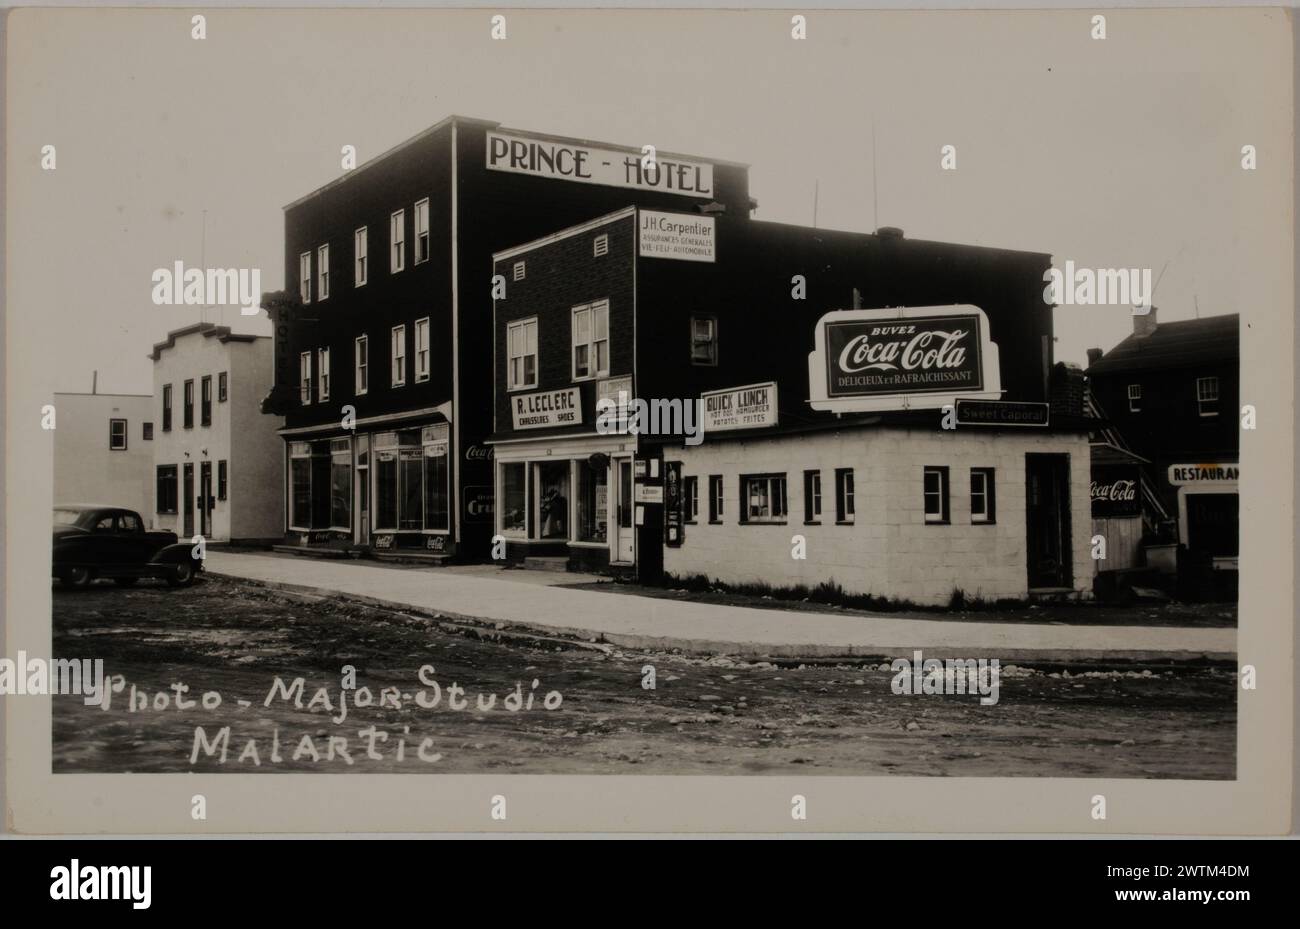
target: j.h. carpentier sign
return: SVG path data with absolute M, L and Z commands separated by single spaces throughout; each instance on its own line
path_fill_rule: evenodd
M 486 134 L 486 167 L 490 170 L 518 173 L 567 181 L 666 192 L 701 198 L 713 198 L 713 168 L 711 164 L 669 156 L 656 156 L 651 160 L 638 153 L 600 148 L 573 142 L 490 132 Z
M 962 305 L 949 307 L 919 307 L 834 311 L 823 316 L 816 325 L 814 350 L 809 356 L 810 406 L 838 412 L 939 408 L 962 399 L 997 400 L 1002 394 L 997 346 L 989 340 L 987 317 L 978 307 Z

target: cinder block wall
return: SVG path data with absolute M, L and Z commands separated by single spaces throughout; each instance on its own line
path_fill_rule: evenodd
M 1073 588 L 1090 596 L 1093 569 L 1089 548 L 1089 451 L 1086 436 L 959 429 L 950 434 L 901 428 L 820 433 L 744 442 L 716 440 L 667 452 L 666 458 L 683 460 L 683 475 L 698 477 L 699 518 L 686 526 L 683 546 L 665 549 L 665 571 L 681 577 L 700 573 L 727 583 L 765 582 L 777 587 L 835 581 L 847 592 L 903 598 L 922 604 L 946 604 L 955 588 L 988 599 L 1027 596 L 1025 454 L 1033 453 L 1069 454 Z M 741 524 L 738 511 L 740 474 L 786 473 L 788 512 L 785 524 Z M 924 522 L 923 468 L 927 466 L 949 467 L 950 524 L 933 526 Z M 996 468 L 996 522 L 991 525 L 970 523 L 969 468 Z M 835 468 L 851 465 L 855 468 L 855 522 L 851 525 L 835 524 Z M 803 471 L 821 470 L 822 512 L 820 525 L 805 525 Z M 708 477 L 719 473 L 724 479 L 725 507 L 721 525 L 708 524 Z M 806 538 L 806 560 L 791 558 L 794 535 Z

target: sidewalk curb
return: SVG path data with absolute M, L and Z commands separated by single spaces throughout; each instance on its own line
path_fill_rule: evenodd
M 438 609 L 324 588 L 255 579 L 205 569 L 205 576 L 218 577 L 295 595 L 357 603 L 433 621 L 463 626 L 468 631 L 503 638 L 529 639 L 608 653 L 611 646 L 633 650 L 736 657 L 758 660 L 771 659 L 869 659 L 890 660 L 895 657 L 911 657 L 912 646 L 885 651 L 881 646 L 865 647 L 809 643 L 779 645 L 677 637 L 613 633 L 594 634 L 590 629 L 487 619 Z M 927 647 L 922 650 L 927 658 L 996 658 L 1004 662 L 1055 662 L 1104 661 L 1128 663 L 1159 662 L 1237 662 L 1237 652 L 1209 652 L 1198 650 L 1099 650 L 1095 649 L 957 648 Z

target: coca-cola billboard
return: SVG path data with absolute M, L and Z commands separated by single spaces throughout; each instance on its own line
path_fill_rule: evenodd
M 1090 486 L 1092 513 L 1093 518 L 1132 517 L 1140 516 L 1140 488 L 1138 468 L 1134 465 L 1097 465 L 1092 468 Z
M 970 314 L 903 318 L 884 320 L 851 320 L 826 322 L 827 398 L 840 398 L 901 394 L 970 392 L 984 390 L 981 344 L 981 316 Z

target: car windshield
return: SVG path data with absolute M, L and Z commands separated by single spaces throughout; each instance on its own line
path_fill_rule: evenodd
M 93 515 L 92 511 L 79 510 L 75 509 L 56 509 L 53 512 L 53 523 L 55 527 L 68 526 L 84 525 L 84 521 Z

